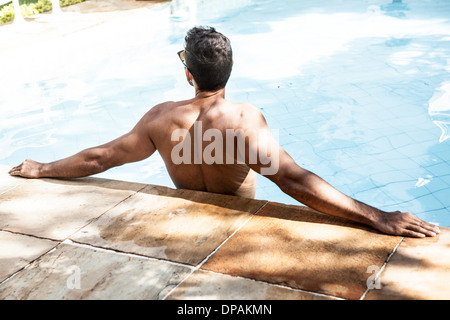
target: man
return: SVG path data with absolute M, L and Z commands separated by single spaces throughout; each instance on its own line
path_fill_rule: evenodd
M 249 197 L 254 197 L 256 186 L 256 173 L 263 174 L 276 184 L 286 193 L 305 205 L 324 213 L 345 218 L 368 225 L 384 233 L 415 237 L 435 236 L 439 231 L 438 227 L 420 220 L 410 213 L 382 211 L 353 199 L 338 191 L 316 175 L 300 167 L 277 143 L 270 133 L 264 118 L 258 109 L 251 105 L 242 103 L 234 103 L 225 99 L 225 87 L 232 69 L 232 52 L 229 40 L 213 28 L 196 28 L 188 31 L 185 41 L 185 50 L 178 53 L 184 65 L 187 80 L 195 89 L 195 97 L 187 101 L 167 102 L 157 105 L 148 111 L 130 132 L 106 144 L 84 150 L 70 157 L 50 163 L 40 163 L 28 160 L 10 170 L 10 174 L 30 178 L 52 177 L 67 178 L 81 177 L 99 173 L 116 166 L 145 159 L 158 150 L 176 187 Z

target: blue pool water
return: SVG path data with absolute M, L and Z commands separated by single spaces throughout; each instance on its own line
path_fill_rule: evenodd
M 30 44 L 28 53 L 33 51 L 34 61 L 24 58 L 17 52 L 0 53 L 3 72 L 12 75 L 18 68 L 20 75 L 0 78 L 0 164 L 15 165 L 27 158 L 48 162 L 68 156 L 82 149 L 106 142 L 128 131 L 150 107 L 163 101 L 191 98 L 193 91 L 184 79 L 184 71 L 175 53 L 182 48 L 185 31 L 193 25 L 212 25 L 229 37 L 233 47 L 235 65 L 227 90 L 227 97 L 232 100 L 252 103 L 262 111 L 270 127 L 278 131 L 280 144 L 302 166 L 314 172 L 348 195 L 385 210 L 404 210 L 412 212 L 420 218 L 450 227 L 450 2 L 446 0 L 379 0 L 311 1 L 285 0 L 199 1 L 175 1 L 131 14 L 127 17 L 41 43 Z M 174 187 L 158 154 L 147 160 L 113 169 L 99 176 Z M 265 178 L 260 177 L 257 198 L 286 203 L 297 203 Z

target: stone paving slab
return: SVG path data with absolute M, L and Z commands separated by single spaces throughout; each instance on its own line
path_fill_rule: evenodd
M 348 299 L 359 299 L 367 289 L 367 280 L 370 275 L 367 271 L 371 265 L 379 270 L 402 238 L 384 235 L 364 226 L 342 219 L 321 214 L 309 208 L 272 203 L 269 203 L 250 221 L 241 229 L 208 260 L 202 268 L 213 271 L 267 282 Z
M 370 290 L 365 299 L 378 300 L 395 300 L 418 299 L 450 300 L 450 228 L 441 228 L 441 233 L 437 237 L 421 239 L 405 238 L 379 277 L 379 289 Z
M 101 247 L 194 265 L 199 264 L 238 228 L 243 224 L 267 202 L 263 201 L 187 190 L 174 190 L 169 188 L 154 186 L 148 186 L 103 215 L 96 221 L 87 226 L 72 236 L 70 240 Z
M 2 178 L 0 181 L 0 195 L 5 192 L 21 184 L 26 182 L 27 180 L 16 177 L 10 176 L 8 173 L 11 167 L 0 165 L 0 174 Z
M 142 188 L 144 185 L 94 178 L 86 178 L 77 180 L 59 180 L 53 179 L 29 180 L 5 192 L 0 195 L 0 229 L 57 240 L 63 240 L 87 224 Z
M 158 299 L 166 295 L 169 290 L 183 280 L 191 271 L 188 267 L 182 266 L 160 261 L 146 259 L 102 251 L 63 243 L 50 253 L 33 262 L 29 267 L 1 285 L 0 290 L 0 299 L 29 300 L 69 299 L 74 300 L 84 299 L 88 300 L 93 299 Z
M 274 299 L 448 299 L 450 295 L 447 287 L 450 271 L 450 228 L 441 228 L 441 235 L 433 238 L 413 239 L 383 235 L 365 226 L 316 212 L 308 208 L 215 194 L 109 180 L 92 178 L 88 179 L 60 180 L 50 179 L 26 180 L 0 195 L 0 299 Z M 367 282 L 376 270 L 381 287 L 368 290 Z M 78 270 L 80 288 L 74 288 L 71 280 Z M 0 181 L 7 177 L 7 170 L 0 174 Z
M 2 231 L 0 231 L 0 283 L 23 268 L 31 262 L 60 244 L 57 242 L 45 239 L 39 239 L 34 237 Z
M 202 270 L 197 270 L 189 277 L 168 296 L 166 300 L 335 300 L 335 298 L 310 292 L 303 291 L 281 286 L 277 286 L 267 283 L 244 278 L 231 276 Z

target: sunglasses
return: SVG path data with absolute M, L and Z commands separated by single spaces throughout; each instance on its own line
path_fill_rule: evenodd
M 182 50 L 177 53 L 177 54 L 179 57 L 181 61 L 185 67 L 185 68 L 189 70 L 189 69 L 186 64 L 185 61 L 185 50 Z

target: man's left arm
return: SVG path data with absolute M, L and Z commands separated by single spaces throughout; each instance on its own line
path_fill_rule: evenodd
M 130 132 L 106 144 L 91 148 L 86 149 L 78 153 L 64 159 L 49 163 L 41 163 L 28 159 L 10 170 L 9 174 L 15 176 L 21 176 L 27 178 L 42 178 L 46 177 L 55 178 L 74 178 L 83 177 L 103 172 L 113 167 L 119 166 L 128 163 L 142 160 L 153 154 L 156 149 L 148 134 L 146 118 L 145 115 Z

